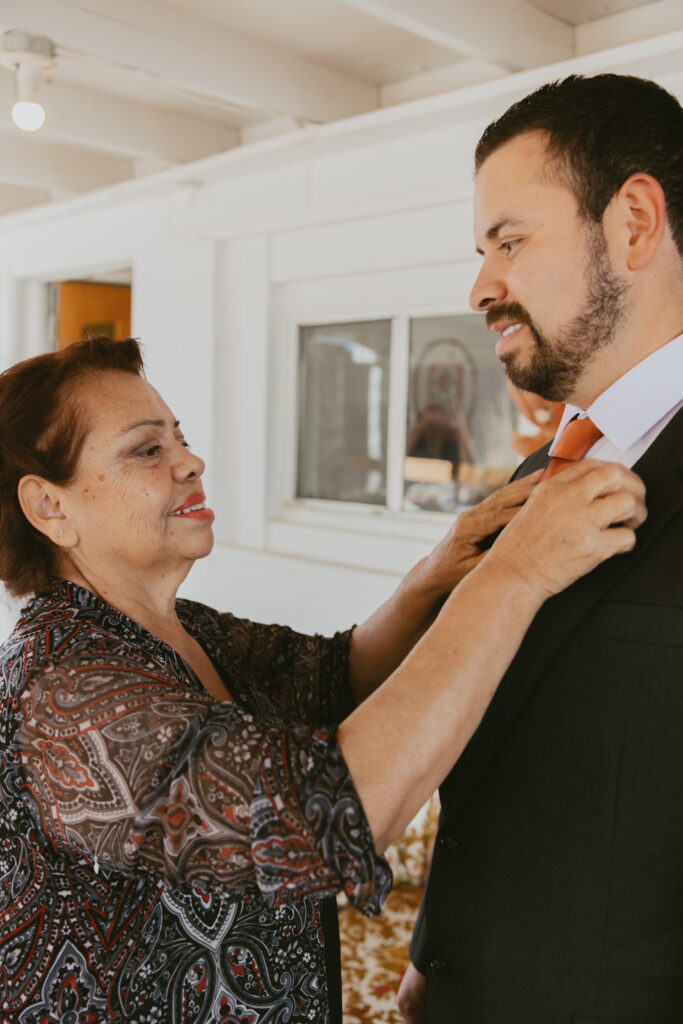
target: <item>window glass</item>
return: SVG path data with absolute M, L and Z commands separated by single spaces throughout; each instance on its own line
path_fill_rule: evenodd
M 411 320 L 406 448 L 404 467 L 404 508 L 449 511 L 475 504 L 507 481 L 517 461 L 512 445 L 516 419 L 513 403 L 507 390 L 504 371 L 494 352 L 495 338 L 480 315 L 417 318 Z
M 386 466 L 391 320 L 377 321 L 301 327 L 300 332 L 298 468 L 297 496 L 377 504 L 386 502 Z

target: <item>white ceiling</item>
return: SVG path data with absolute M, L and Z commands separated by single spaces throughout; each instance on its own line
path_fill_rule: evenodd
M 0 0 L 0 33 L 13 28 L 51 38 L 57 58 L 42 89 L 48 122 L 36 136 L 22 133 L 11 123 L 12 71 L 0 66 L 0 213 L 70 196 L 216 153 L 310 123 L 322 123 L 443 92 L 618 45 L 683 29 L 683 0 L 371 0 Z

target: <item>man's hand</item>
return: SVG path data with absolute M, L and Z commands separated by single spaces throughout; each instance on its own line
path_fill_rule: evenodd
M 422 1024 L 423 1009 L 425 996 L 426 977 L 410 962 L 400 984 L 398 995 L 398 1008 L 406 1024 Z

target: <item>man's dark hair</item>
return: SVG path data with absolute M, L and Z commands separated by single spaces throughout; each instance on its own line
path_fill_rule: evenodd
M 600 223 L 606 207 L 624 182 L 634 173 L 646 172 L 656 179 L 664 190 L 667 219 L 679 253 L 683 258 L 683 109 L 676 98 L 654 82 L 634 76 L 604 74 L 591 77 L 573 75 L 563 80 L 546 84 L 513 105 L 485 130 L 476 148 L 475 167 L 477 171 L 488 157 L 503 144 L 523 133 L 538 131 L 547 133 L 549 155 L 555 158 L 560 176 L 575 194 L 581 215 L 590 221 Z

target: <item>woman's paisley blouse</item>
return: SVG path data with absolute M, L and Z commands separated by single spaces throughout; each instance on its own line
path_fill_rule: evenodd
M 341 890 L 364 912 L 377 912 L 391 884 L 387 863 L 375 854 L 368 825 L 335 738 L 335 725 L 353 708 L 347 680 L 348 633 L 329 639 L 300 635 L 287 628 L 252 624 L 192 602 L 178 601 L 178 617 L 209 654 L 234 699 L 216 704 L 184 661 L 171 648 L 83 588 L 60 581 L 50 596 L 32 601 L 0 653 L 1 720 L 0 725 L 0 997 L 3 1024 L 159 1024 L 321 1022 L 329 1020 L 321 900 Z

